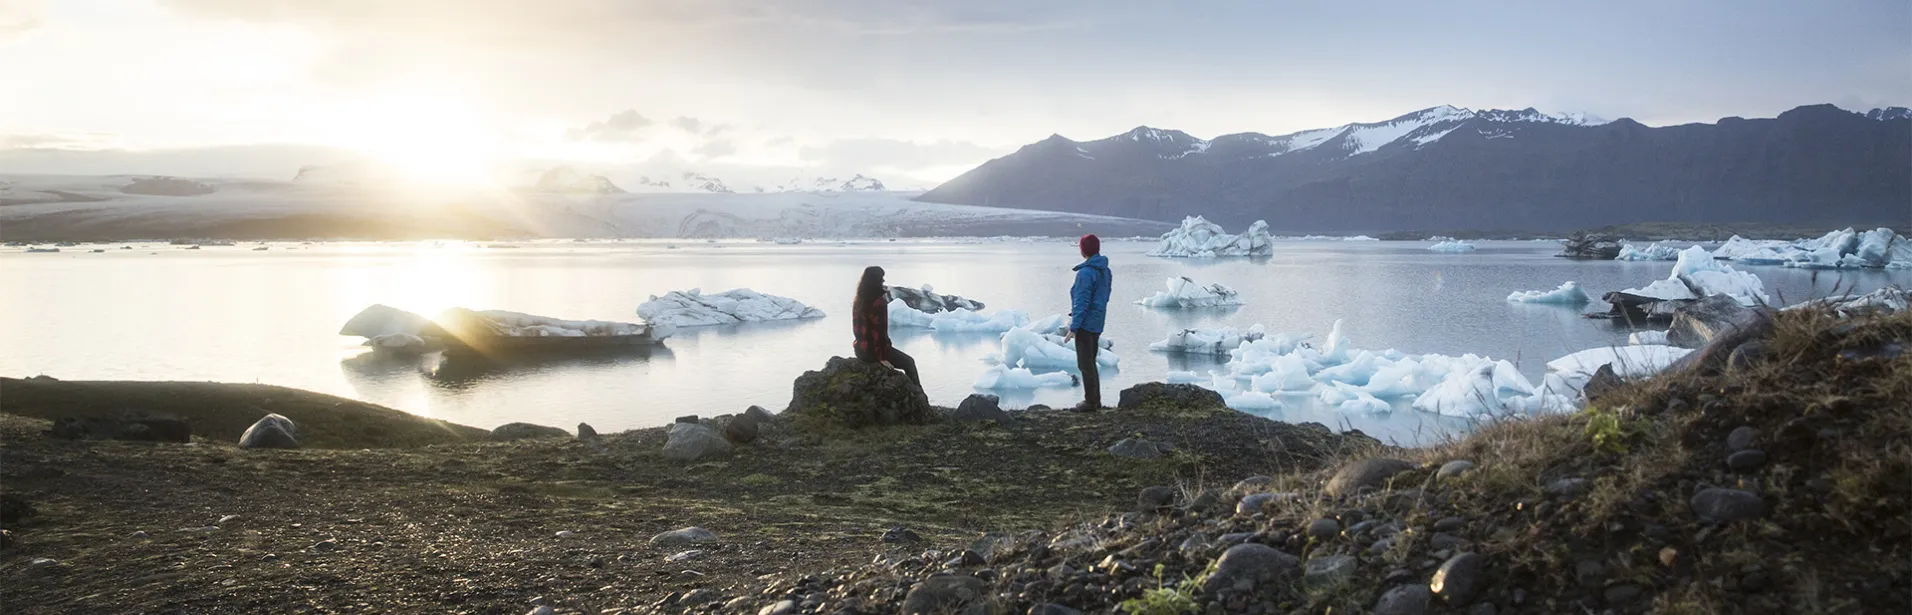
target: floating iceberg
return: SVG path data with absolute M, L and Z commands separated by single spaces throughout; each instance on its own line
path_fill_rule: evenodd
M 1629 345 L 1639 346 L 1646 345 L 1668 345 L 1668 332 L 1655 330 L 1645 330 L 1643 331 L 1636 331 L 1630 334 L 1628 340 Z
M 1772 240 L 1750 240 L 1734 234 L 1732 237 L 1712 252 L 1715 258 L 1728 260 L 1743 261 L 1748 256 L 1768 252 L 1776 254 L 1781 250 L 1791 249 L 1791 242 Z
M 1630 243 L 1622 242 L 1620 253 L 1616 256 L 1614 260 L 1631 261 L 1672 261 L 1677 259 L 1681 249 L 1668 242 L 1657 242 L 1642 248 Z
M 443 349 L 450 355 L 475 353 L 489 356 L 504 353 L 532 351 L 577 351 L 654 344 L 674 334 L 674 326 L 589 320 L 567 320 L 500 310 L 478 311 L 455 307 L 445 310 L 434 320 L 383 305 L 373 305 L 357 314 L 342 327 L 340 334 L 367 337 L 365 345 L 382 352 L 423 352 Z
M 932 314 L 960 310 L 979 312 L 985 308 L 983 303 L 953 295 L 942 295 L 934 293 L 930 285 L 925 284 L 919 289 L 897 286 L 891 286 L 886 289 L 893 301 L 901 301 L 908 307 L 921 312 Z
M 1591 299 L 1575 281 L 1567 281 L 1555 290 L 1547 291 L 1517 291 L 1510 294 L 1506 300 L 1512 302 L 1575 305 L 1588 303 Z
M 1255 325 L 1245 332 L 1230 328 L 1206 329 L 1187 329 L 1169 334 L 1167 338 L 1150 345 L 1150 349 L 1156 351 L 1195 354 L 1225 355 L 1245 342 L 1261 339 L 1264 335 L 1260 325 Z
M 1166 283 L 1168 290 L 1134 302 L 1140 305 L 1159 308 L 1188 308 L 1230 306 L 1238 306 L 1243 304 L 1237 291 L 1225 285 L 1218 283 L 1203 285 L 1187 277 L 1168 278 Z
M 1912 240 L 1899 235 L 1891 229 L 1883 227 L 1868 231 L 1857 231 L 1851 228 L 1832 231 L 1820 237 L 1793 241 L 1749 240 L 1735 235 L 1713 252 L 1714 257 L 1749 264 L 1774 265 L 1810 269 L 1842 269 L 1873 268 L 1912 269 Z
M 749 289 L 737 289 L 709 295 L 701 293 L 700 288 L 686 291 L 673 291 L 663 296 L 653 296 L 637 308 L 637 313 L 649 323 L 689 327 L 765 321 L 821 318 L 825 316 L 822 311 L 792 299 L 759 293 Z
M 1281 408 L 1282 404 L 1272 396 L 1266 393 L 1252 391 L 1228 393 L 1224 395 L 1225 406 L 1238 410 L 1273 410 Z
M 1209 258 L 1235 256 L 1263 256 L 1272 254 L 1272 239 L 1266 222 L 1259 220 L 1253 223 L 1246 232 L 1239 235 L 1228 234 L 1218 225 L 1208 221 L 1200 216 L 1190 216 L 1183 220 L 1180 227 L 1161 236 L 1162 245 L 1147 254 L 1148 256 L 1167 257 Z
M 1912 309 L 1912 290 L 1884 288 L 1863 295 L 1853 296 L 1830 297 L 1812 300 L 1784 308 L 1787 311 L 1805 309 L 1814 309 L 1827 308 L 1839 315 L 1847 317 L 1868 313 L 1895 313 Z
M 1037 374 L 1026 368 L 1013 368 L 1002 365 L 995 365 L 984 372 L 975 383 L 974 388 L 987 390 L 998 389 L 1031 389 L 1049 387 L 1071 387 L 1079 384 L 1076 375 L 1065 372 L 1049 372 Z
M 913 308 L 901 298 L 891 300 L 888 308 L 890 327 L 906 327 L 927 328 L 938 332 L 955 333 L 1000 333 L 1028 324 L 1028 317 L 1023 312 L 1016 310 L 1003 310 L 987 315 L 967 309 L 928 313 Z
M 338 335 L 364 337 L 369 339 L 391 334 L 421 335 L 430 324 L 430 320 L 417 314 L 375 303 L 349 319 L 341 328 Z
M 1615 374 L 1623 378 L 1634 378 L 1655 375 L 1693 350 L 1665 345 L 1636 345 L 1595 348 L 1576 352 L 1546 363 L 1549 370 L 1577 386 L 1584 384 L 1602 365 L 1611 365 Z
M 1076 340 L 1065 341 L 1062 335 L 1038 333 L 1028 328 L 1018 327 L 1002 333 L 1000 352 L 995 358 L 999 363 L 1012 367 L 1068 369 L 1076 369 Z M 1104 339 L 1103 350 L 1096 355 L 1099 368 L 1117 368 L 1118 359 L 1109 349 L 1113 344 Z
M 1746 306 L 1764 305 L 1770 302 L 1761 279 L 1755 274 L 1739 271 L 1717 261 L 1703 247 L 1695 246 L 1682 251 L 1669 277 L 1643 287 L 1619 291 L 1623 294 L 1658 300 L 1688 300 L 1714 295 L 1725 295 Z
M 1431 251 L 1446 253 L 1458 253 L 1471 252 L 1476 250 L 1476 246 L 1470 243 L 1456 240 L 1447 240 L 1435 244 L 1426 248 Z

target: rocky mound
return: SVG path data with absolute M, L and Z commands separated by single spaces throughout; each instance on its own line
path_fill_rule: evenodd
M 792 401 L 783 414 L 811 426 L 827 425 L 855 428 L 886 425 L 925 424 L 934 421 L 937 415 L 929 403 L 926 394 L 900 371 L 850 358 L 832 357 L 821 371 L 807 371 L 795 380 Z
M 1378 455 L 1370 448 L 1330 470 L 1246 477 L 1225 493 L 1181 484 L 1136 485 L 1136 510 L 1039 530 L 1015 529 L 970 540 L 881 553 L 868 565 L 822 572 L 777 574 L 708 605 L 666 604 L 661 612 L 1296 613 L 1679 613 L 1906 612 L 1912 601 L 1912 397 L 1912 314 L 1841 320 L 1826 311 L 1782 312 L 1760 340 L 1763 352 L 1715 369 L 1692 369 L 1620 386 L 1581 413 L 1490 425 L 1448 446 Z

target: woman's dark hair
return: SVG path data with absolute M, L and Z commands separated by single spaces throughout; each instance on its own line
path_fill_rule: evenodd
M 865 269 L 858 284 L 855 300 L 855 304 L 859 306 L 867 305 L 867 303 L 881 297 L 887 291 L 884 282 L 884 270 L 878 266 L 870 266 Z

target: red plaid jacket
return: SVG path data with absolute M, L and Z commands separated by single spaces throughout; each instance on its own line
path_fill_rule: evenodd
M 866 352 L 879 361 L 887 360 L 887 352 L 891 347 L 888 325 L 887 306 L 881 294 L 869 300 L 853 306 L 853 329 L 855 338 L 854 347 L 861 352 Z

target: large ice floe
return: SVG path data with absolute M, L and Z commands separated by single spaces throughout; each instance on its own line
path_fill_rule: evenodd
M 673 291 L 661 296 L 653 296 L 637 308 L 637 313 L 649 323 L 688 327 L 767 321 L 821 318 L 826 315 L 819 309 L 805 305 L 793 299 L 760 293 L 749 289 L 736 289 L 714 294 L 703 294 L 699 288 L 686 291 Z
M 1510 294 L 1506 300 L 1510 302 L 1571 305 L 1578 305 L 1588 303 L 1591 299 L 1575 281 L 1567 281 L 1557 288 L 1549 291 L 1516 291 Z
M 1355 348 L 1337 320 L 1326 339 L 1317 344 L 1307 335 L 1274 334 L 1240 342 L 1229 353 L 1230 361 L 1202 384 L 1221 393 L 1230 407 L 1245 410 L 1270 410 L 1292 403 L 1317 403 L 1348 412 L 1384 412 L 1400 406 L 1452 416 L 1486 417 L 1546 411 L 1563 411 L 1573 408 L 1579 391 L 1559 376 L 1548 375 L 1538 386 L 1527 379 L 1510 363 L 1469 354 L 1456 357 L 1436 354 L 1410 355 L 1392 349 L 1377 351 Z
M 1898 234 L 1891 229 L 1883 227 L 1868 231 L 1860 231 L 1850 228 L 1830 232 L 1818 238 L 1791 241 L 1769 240 L 1749 240 L 1735 235 L 1713 252 L 1714 257 L 1748 264 L 1773 265 L 1811 269 L 1845 269 L 1868 268 L 1912 269 L 1912 240 Z
M 888 305 L 889 321 L 892 328 L 899 327 L 925 328 L 945 333 L 999 333 L 1027 324 L 1029 320 L 1025 313 L 1017 310 L 1000 310 L 993 314 L 982 314 L 983 303 L 952 295 L 938 295 L 926 284 L 920 290 L 903 287 L 889 287 L 892 299 Z
M 473 310 L 455 307 L 445 310 L 434 320 L 383 305 L 372 305 L 351 318 L 341 329 L 340 334 L 367 338 L 365 345 L 381 352 L 415 353 L 441 349 L 449 351 L 479 350 L 489 353 L 498 351 L 579 349 L 656 343 L 672 335 L 676 329 L 670 324 L 635 323 L 589 320 L 569 320 L 501 310 Z
M 1068 318 L 1062 314 L 1049 317 L 1004 331 L 1001 336 L 999 352 L 985 358 L 991 365 L 974 385 L 980 389 L 1032 388 L 1042 386 L 1072 386 L 1075 382 L 1073 373 L 1053 374 L 1076 371 L 1076 339 L 1065 340 L 1061 333 Z M 1119 368 L 1119 358 L 1112 352 L 1113 341 L 1102 337 L 1097 358 L 1098 368 L 1111 370 Z
M 1656 242 L 1644 247 L 1622 242 L 1620 253 L 1613 260 L 1632 261 L 1670 261 L 1677 260 L 1681 248 L 1669 242 Z
M 1226 355 L 1244 342 L 1258 340 L 1265 336 L 1263 329 L 1260 325 L 1255 325 L 1245 332 L 1232 328 L 1188 329 L 1171 333 L 1163 340 L 1150 344 L 1152 351 L 1215 355 Z
M 1762 280 L 1756 274 L 1737 270 L 1718 261 L 1703 247 L 1695 246 L 1681 251 L 1669 277 L 1642 287 L 1623 290 L 1621 294 L 1662 301 L 1675 300 L 1689 300 L 1714 295 L 1726 295 L 1745 306 L 1763 305 L 1770 302 Z
M 1467 242 L 1456 240 L 1445 240 L 1428 247 L 1430 251 L 1446 253 L 1461 253 L 1476 251 L 1476 246 Z
M 1189 216 L 1182 221 L 1181 226 L 1161 236 L 1162 245 L 1147 254 L 1148 256 L 1165 257 L 1208 258 L 1239 256 L 1264 256 L 1273 254 L 1272 238 L 1265 221 L 1257 220 L 1242 235 L 1227 234 L 1222 227 L 1199 216 Z
M 1188 308 L 1230 306 L 1238 306 L 1243 304 L 1238 291 L 1219 283 L 1203 285 L 1187 277 L 1167 278 L 1167 290 L 1134 302 L 1140 305 L 1159 308 Z

